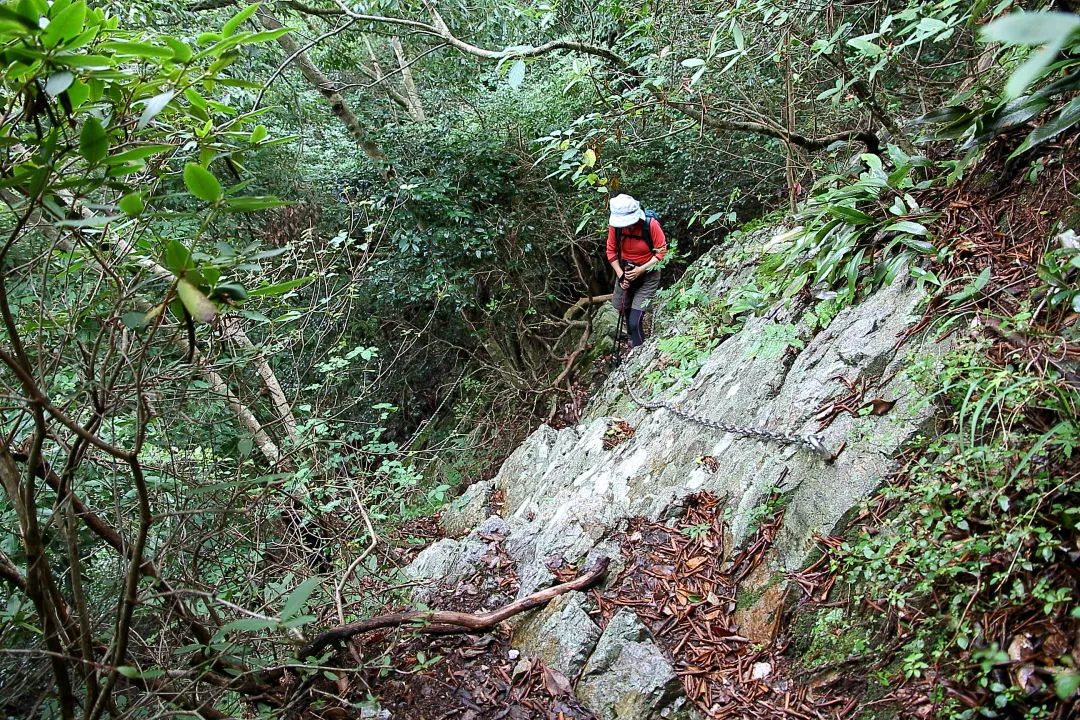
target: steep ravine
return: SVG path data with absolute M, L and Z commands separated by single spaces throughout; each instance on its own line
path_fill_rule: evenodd
M 740 583 L 744 599 L 729 624 L 752 643 L 771 621 L 787 583 L 782 574 L 803 568 L 814 552 L 816 538 L 831 534 L 892 469 L 897 452 L 932 423 L 934 411 L 908 375 L 913 359 L 939 355 L 945 348 L 924 337 L 905 338 L 919 316 L 920 291 L 905 273 L 891 284 L 838 314 L 819 331 L 806 309 L 780 303 L 721 342 L 705 360 L 690 386 L 663 398 L 690 412 L 717 420 L 795 434 L 818 432 L 823 411 L 836 410 L 834 420 L 822 431 L 827 447 L 840 453 L 832 464 L 799 447 L 749 440 L 686 421 L 665 410 L 646 411 L 631 404 L 618 372 L 611 375 L 593 399 L 581 424 L 561 430 L 541 426 L 508 458 L 494 480 L 475 484 L 444 513 L 441 521 L 450 537 L 427 548 L 407 570 L 413 578 L 451 583 L 474 572 L 484 552 L 480 533 L 502 535 L 520 581 L 519 598 L 555 581 L 560 563 L 582 567 L 601 554 L 613 559 L 612 583 L 625 562 L 616 538 L 636 518 L 672 525 L 682 515 L 689 497 L 704 493 L 724 500 L 726 537 L 704 568 L 719 570 L 777 508 L 779 498 L 784 508 L 756 569 Z M 575 682 L 575 694 L 601 718 L 697 717 L 670 662 L 633 611 L 622 609 L 600 628 L 593 598 L 579 592 L 515 620 L 514 644 L 527 656 L 537 656 Z M 753 275 L 763 247 L 780 228 L 746 237 L 739 248 L 714 251 L 700 260 L 680 283 L 720 299 Z M 643 379 L 665 359 L 653 340 L 630 356 L 623 369 L 645 396 L 654 392 Z M 754 352 L 773 323 L 793 324 L 805 348 L 788 348 L 786 357 Z M 655 332 L 659 338 L 679 334 L 688 316 L 660 307 Z M 617 416 L 633 427 L 633 435 L 610 450 L 604 448 L 605 436 Z M 869 413 L 872 398 L 896 403 L 881 415 Z M 503 500 L 496 515 L 489 517 L 493 494 Z M 838 398 L 859 397 L 844 408 L 832 407 Z

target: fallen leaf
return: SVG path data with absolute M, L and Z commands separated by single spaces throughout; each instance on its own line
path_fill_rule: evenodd
M 871 415 L 880 416 L 884 415 L 890 411 L 893 408 L 897 401 L 895 400 L 889 401 L 882 398 L 876 398 L 871 400 L 862 407 L 872 406 Z
M 706 562 L 708 558 L 703 556 L 698 556 L 687 560 L 686 565 L 689 570 L 693 570 L 699 567 Z
M 556 697 L 569 694 L 573 692 L 572 684 L 568 678 L 558 671 L 552 668 L 544 667 L 544 676 L 545 686 L 549 694 Z
M 1015 663 L 1023 661 L 1029 657 L 1034 648 L 1032 642 L 1026 635 L 1018 634 L 1011 641 L 1007 652 L 1011 661 Z

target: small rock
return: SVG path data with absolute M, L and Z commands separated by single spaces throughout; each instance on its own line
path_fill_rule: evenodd
M 772 671 L 772 665 L 768 662 L 759 662 L 753 664 L 751 676 L 753 680 L 758 680 L 765 679 L 771 675 Z
M 514 649 L 508 650 L 507 656 L 509 660 L 517 660 L 520 656 L 520 652 Z

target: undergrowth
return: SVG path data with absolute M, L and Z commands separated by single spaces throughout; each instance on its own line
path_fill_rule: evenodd
M 838 567 L 845 581 L 861 588 L 874 605 L 887 610 L 905 642 L 900 652 L 900 680 L 933 682 L 931 696 L 940 718 L 1008 717 L 1049 718 L 1060 700 L 1072 702 L 1078 682 L 1074 644 L 1078 627 L 1077 528 L 1080 523 L 1080 429 L 1074 419 L 1080 395 L 1054 372 L 1032 374 L 1013 364 L 998 366 L 986 360 L 986 342 L 972 341 L 947 356 L 942 365 L 923 364 L 920 377 L 951 410 L 951 431 L 928 443 L 902 475 L 903 481 L 883 489 L 882 496 L 894 509 L 888 519 L 861 532 L 841 547 Z

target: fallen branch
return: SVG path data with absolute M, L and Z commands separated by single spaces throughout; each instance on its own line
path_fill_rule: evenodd
M 563 319 L 569 321 L 575 315 L 583 310 L 590 305 L 597 305 L 612 299 L 612 294 L 581 298 L 573 305 L 569 307 L 563 315 Z
M 298 657 L 302 660 L 317 654 L 330 645 L 343 642 L 357 635 L 379 629 L 413 624 L 417 633 L 446 634 L 486 631 L 494 627 L 504 620 L 521 612 L 542 606 L 558 596 L 572 591 L 585 589 L 597 582 L 606 574 L 610 561 L 608 557 L 600 557 L 592 567 L 574 580 L 542 590 L 490 612 L 474 614 L 451 611 L 406 611 L 378 616 L 327 630 L 320 634 L 308 645 L 299 651 Z

